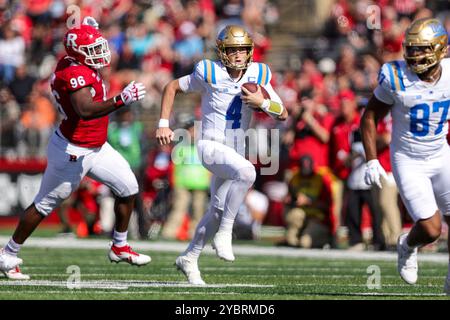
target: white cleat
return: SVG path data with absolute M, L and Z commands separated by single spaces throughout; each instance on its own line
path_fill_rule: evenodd
M 4 273 L 16 268 L 18 266 L 23 263 L 22 259 L 15 256 L 10 255 L 5 252 L 3 248 L 1 248 L 0 251 L 0 270 Z
M 448 276 L 447 277 L 444 284 L 444 293 L 448 295 L 450 295 L 450 279 L 449 277 L 450 275 Z
M 3 272 L 8 279 L 15 280 L 30 280 L 30 276 L 22 273 L 19 267 L 17 265 L 15 268 L 5 272 Z
M 178 256 L 175 262 L 175 265 L 177 268 L 179 270 L 186 276 L 189 283 L 189 284 L 196 285 L 204 285 L 206 284 L 201 277 L 197 262 L 197 260 L 189 258 L 186 256 Z
M 402 279 L 409 284 L 416 284 L 418 277 L 417 248 L 412 251 L 407 250 L 404 246 L 405 242 L 406 242 L 407 234 L 402 234 L 399 238 L 397 243 L 398 261 L 398 271 Z
M 220 232 L 220 231 L 215 234 L 215 235 L 212 241 L 212 246 L 216 251 L 217 256 L 222 259 L 228 262 L 233 262 L 235 259 L 232 248 L 232 234 L 230 233 Z
M 118 263 L 122 261 L 126 262 L 132 265 L 142 266 L 147 264 L 151 261 L 151 257 L 143 254 L 139 254 L 133 251 L 128 244 L 122 247 L 118 247 L 112 244 L 108 256 L 111 262 L 115 262 Z

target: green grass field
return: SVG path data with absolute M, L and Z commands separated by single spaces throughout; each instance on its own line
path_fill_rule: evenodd
M 139 268 L 124 264 L 113 264 L 108 261 L 105 250 L 93 249 L 72 249 L 29 247 L 23 247 L 20 256 L 24 259 L 23 272 L 31 275 L 32 280 L 19 282 L 0 277 L 0 299 L 132 299 L 196 300 L 211 299 L 241 300 L 245 299 L 256 300 L 276 299 L 281 300 L 322 299 L 449 299 L 442 293 L 443 281 L 447 271 L 447 265 L 443 263 L 420 262 L 419 280 L 417 285 L 411 286 L 404 283 L 397 274 L 395 261 L 368 261 L 341 259 L 322 259 L 243 255 L 237 255 L 237 260 L 231 264 L 223 262 L 211 254 L 204 254 L 200 260 L 200 267 L 204 279 L 208 285 L 204 287 L 188 286 L 184 276 L 172 266 L 177 254 L 173 252 L 150 252 L 153 260 L 149 265 Z M 369 289 L 367 285 L 369 274 L 366 269 L 372 265 L 378 266 L 381 274 L 381 289 Z M 67 268 L 74 265 L 80 267 L 81 289 L 69 289 L 66 284 L 71 274 L 67 273 Z M 323 251 L 324 257 L 328 251 Z

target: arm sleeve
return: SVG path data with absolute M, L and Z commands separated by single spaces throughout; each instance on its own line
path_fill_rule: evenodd
M 393 105 L 394 103 L 395 102 L 391 83 L 390 84 L 391 79 L 388 68 L 387 64 L 384 64 L 380 70 L 378 77 L 378 85 L 374 91 L 374 94 L 377 99 L 384 103 L 389 105 Z
M 206 83 L 204 80 L 203 73 L 203 69 L 204 69 L 202 61 L 201 61 L 196 64 L 194 71 L 190 74 L 179 78 L 179 83 L 180 87 L 183 92 L 201 92 L 204 90 Z

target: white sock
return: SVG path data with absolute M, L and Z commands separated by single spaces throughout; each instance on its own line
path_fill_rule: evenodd
M 114 230 L 113 234 L 113 238 L 112 240 L 114 245 L 118 247 L 122 247 L 126 245 L 127 243 L 127 235 L 128 231 L 123 232 L 119 232 L 115 230 Z
M 18 244 L 11 238 L 8 243 L 5 247 L 5 252 L 10 255 L 13 256 L 17 256 L 20 249 L 22 245 L 20 244 Z
M 224 232 L 231 234 L 232 232 L 233 227 L 234 223 L 234 219 L 230 219 L 225 217 L 223 217 L 221 221 L 221 222 L 220 226 L 219 231 Z

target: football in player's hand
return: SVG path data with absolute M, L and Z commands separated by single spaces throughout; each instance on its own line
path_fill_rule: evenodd
M 249 91 L 253 93 L 258 91 L 258 85 L 261 89 L 261 91 L 263 95 L 264 99 L 270 99 L 270 96 L 266 89 L 264 87 L 252 82 L 247 82 L 242 85 L 242 87 L 244 87 Z M 258 112 L 263 112 L 263 110 L 257 107 L 253 107 L 249 105 L 249 107 Z
M 251 93 L 257 92 L 258 86 L 261 88 L 261 91 L 264 97 L 264 99 L 270 99 L 270 96 L 266 89 L 262 86 L 259 86 L 258 84 L 251 82 L 247 82 L 242 85 L 242 87 L 245 87 L 248 91 L 253 92 Z

